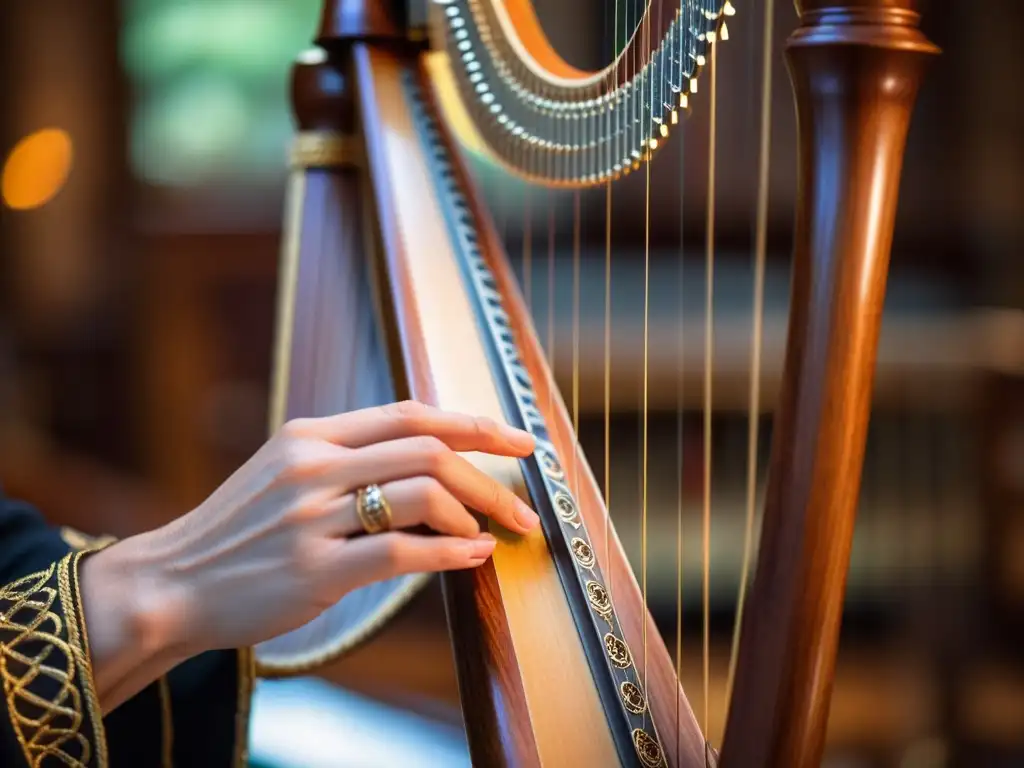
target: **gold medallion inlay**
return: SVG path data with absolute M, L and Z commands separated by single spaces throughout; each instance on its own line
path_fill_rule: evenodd
M 664 760 L 662 751 L 657 741 L 642 729 L 637 729 L 633 731 L 633 739 L 636 750 L 642 764 L 647 768 L 659 768 L 664 765 Z
M 613 634 L 609 633 L 605 635 L 604 640 L 606 651 L 611 662 L 617 667 L 623 669 L 628 668 L 631 664 L 631 657 L 628 648 L 624 642 Z
M 556 481 L 563 481 L 565 476 L 563 469 L 553 452 L 545 448 L 542 448 L 537 451 L 537 459 L 542 469 L 548 477 Z
M 570 544 L 574 557 L 581 566 L 588 569 L 593 567 L 596 561 L 593 550 L 587 542 L 577 537 L 572 539 Z
M 631 682 L 627 681 L 621 684 L 620 689 L 620 694 L 624 705 L 627 710 L 634 714 L 643 714 L 647 708 L 647 704 L 644 696 L 640 688 Z
M 586 590 L 589 602 L 593 608 L 605 621 L 611 625 L 612 613 L 612 608 L 610 599 L 606 589 L 599 583 L 595 581 L 588 581 L 586 584 Z
M 553 499 L 553 503 L 557 514 L 562 521 L 576 528 L 580 528 L 580 521 L 578 511 L 575 503 L 571 497 L 567 493 L 561 492 L 556 493 Z

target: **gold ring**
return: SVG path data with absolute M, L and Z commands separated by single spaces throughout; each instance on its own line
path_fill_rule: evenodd
M 358 490 L 356 508 L 362 525 L 367 534 L 374 534 L 389 530 L 392 524 L 392 516 L 391 509 L 379 486 L 374 483 Z

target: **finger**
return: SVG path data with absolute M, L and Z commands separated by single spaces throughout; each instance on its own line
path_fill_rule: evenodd
M 530 455 L 535 447 L 534 438 L 529 433 L 488 418 L 441 410 L 415 401 L 406 401 L 317 419 L 305 419 L 293 426 L 305 432 L 346 447 L 357 448 L 377 443 L 424 435 L 432 435 L 456 451 L 475 451 L 500 455 L 523 457 Z
M 436 536 L 420 536 L 403 532 L 389 532 L 351 539 L 338 539 L 332 560 L 337 564 L 334 573 L 339 574 L 342 580 L 356 588 L 402 575 L 464 569 L 480 566 L 491 556 L 497 542 L 487 533 L 473 539 Z
M 340 472 L 341 484 L 346 492 L 374 483 L 380 484 L 406 478 L 424 475 L 436 478 L 460 502 L 471 509 L 492 518 L 508 529 L 524 533 L 532 529 L 539 521 L 535 512 L 511 491 L 433 437 L 415 437 L 375 444 L 353 451 L 346 456 Z
M 465 538 L 474 538 L 480 534 L 479 523 L 456 498 L 436 478 L 421 476 L 381 484 L 381 492 L 391 510 L 393 528 L 397 529 L 425 525 L 440 533 Z M 337 499 L 327 506 L 325 518 L 332 535 L 349 536 L 364 530 L 357 511 L 357 494 L 349 493 Z

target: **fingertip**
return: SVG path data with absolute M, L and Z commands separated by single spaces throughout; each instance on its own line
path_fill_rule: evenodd
M 509 425 L 502 425 L 502 430 L 507 441 L 517 456 L 525 457 L 531 454 L 535 449 L 535 439 L 532 434 L 524 430 L 513 427 Z
M 537 513 L 527 504 L 521 500 L 517 499 L 515 507 L 515 521 L 523 533 L 527 533 L 539 525 L 540 519 Z
M 484 533 L 467 543 L 466 548 L 469 561 L 480 560 L 485 560 L 491 556 L 496 546 L 496 540 L 492 535 Z

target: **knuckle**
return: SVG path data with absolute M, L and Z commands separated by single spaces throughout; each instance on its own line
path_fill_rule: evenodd
M 301 583 L 306 585 L 310 585 L 318 582 L 324 570 L 324 557 L 322 548 L 317 546 L 317 541 L 308 536 L 296 535 L 291 542 L 290 554 L 292 569 Z
M 492 510 L 496 510 L 501 509 L 505 498 L 505 489 L 497 481 L 489 480 L 488 500 Z
M 497 424 L 493 419 L 483 416 L 473 418 L 473 422 L 474 432 L 477 437 L 482 439 L 491 436 L 495 434 L 497 430 Z
M 409 556 L 409 549 L 406 542 L 403 538 L 396 536 L 392 536 L 386 543 L 384 549 L 384 556 L 388 565 L 391 570 L 397 571 L 402 569 Z
M 382 406 L 382 411 L 387 417 L 401 421 L 410 426 L 414 426 L 422 420 L 427 411 L 427 406 L 415 400 L 406 400 Z
M 431 435 L 425 435 L 416 438 L 416 448 L 424 457 L 430 466 L 434 468 L 439 468 L 447 459 L 449 452 L 448 447 L 439 439 Z
M 290 507 L 285 513 L 284 518 L 286 523 L 300 527 L 304 527 L 323 519 L 327 514 L 327 510 L 324 505 L 310 502 L 300 502 Z
M 287 443 L 281 451 L 280 464 L 277 474 L 280 479 L 287 483 L 303 483 L 321 474 L 326 470 L 328 463 L 325 457 L 313 450 L 305 443 L 296 441 Z
M 294 418 L 287 421 L 279 428 L 278 433 L 287 438 L 296 438 L 308 434 L 311 420 L 306 418 Z
M 433 478 L 423 478 L 418 489 L 418 515 L 424 522 L 433 523 L 439 520 L 443 515 L 449 495 L 447 490 L 440 482 Z

